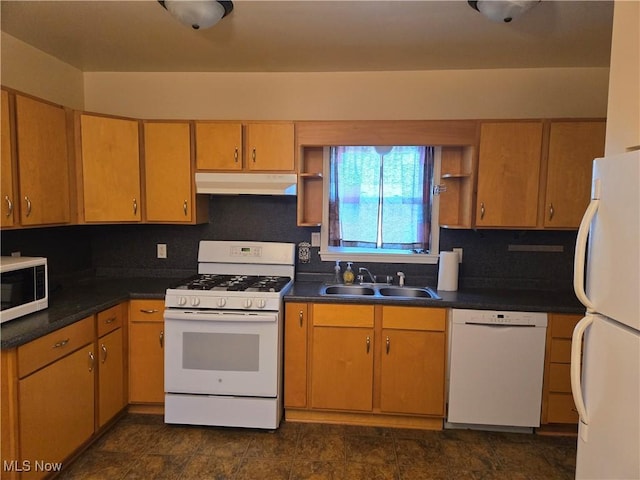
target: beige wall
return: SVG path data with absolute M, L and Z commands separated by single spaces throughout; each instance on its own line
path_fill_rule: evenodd
M 233 119 L 442 119 L 550 117 L 605 117 L 607 108 L 608 68 L 560 68 L 554 69 L 468 70 L 388 72 L 305 73 L 85 73 L 85 110 L 142 118 Z
M 82 109 L 84 105 L 84 84 L 83 75 L 81 71 L 3 32 L 0 38 L 1 63 L 0 72 L 1 85 L 8 87 L 76 109 Z
M 607 112 L 608 68 L 582 68 L 434 71 L 314 73 L 159 73 L 83 72 L 2 32 L 1 41 L 1 80 L 3 85 L 77 109 L 141 118 L 230 119 L 453 119 L 476 118 L 578 117 L 604 117 Z
M 610 86 L 608 100 L 608 121 L 607 125 L 605 155 L 622 153 L 627 150 L 640 148 L 640 1 L 615 1 L 614 11 L 610 77 Z

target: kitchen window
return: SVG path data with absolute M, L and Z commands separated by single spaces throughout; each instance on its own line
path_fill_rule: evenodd
M 323 199 L 323 220 L 321 232 L 321 255 L 323 260 L 341 260 L 375 262 L 418 263 L 436 263 L 438 252 L 438 196 L 433 194 L 433 178 L 439 178 L 440 148 L 431 146 L 335 146 L 324 148 L 324 171 L 329 172 Z

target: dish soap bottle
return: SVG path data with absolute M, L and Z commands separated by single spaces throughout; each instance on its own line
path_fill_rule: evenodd
M 352 266 L 352 262 L 347 262 L 347 268 L 344 273 L 343 276 L 344 284 L 349 285 L 353 284 L 355 276 L 352 269 L 351 264 Z
M 334 269 L 335 274 L 334 277 L 334 284 L 338 284 L 342 283 L 342 277 L 341 272 L 340 261 L 336 261 L 336 263 Z

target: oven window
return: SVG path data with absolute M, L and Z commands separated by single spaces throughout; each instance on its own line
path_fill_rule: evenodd
M 219 371 L 255 372 L 259 371 L 259 334 L 208 333 L 198 332 L 183 332 L 182 365 L 184 369 Z

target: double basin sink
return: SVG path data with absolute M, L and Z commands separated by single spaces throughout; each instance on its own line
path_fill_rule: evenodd
M 321 291 L 321 295 L 338 296 L 355 296 L 370 297 L 415 298 L 433 299 L 437 300 L 442 299 L 430 288 L 396 286 L 385 284 L 378 285 L 376 284 L 368 285 L 332 285 L 323 287 Z

